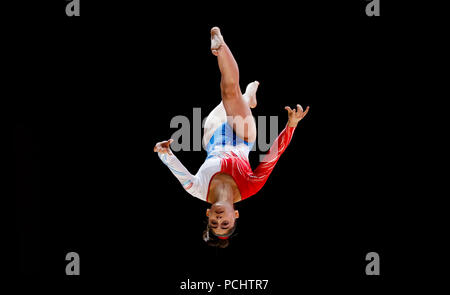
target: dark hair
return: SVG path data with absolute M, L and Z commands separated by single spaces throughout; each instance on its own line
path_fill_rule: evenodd
M 227 237 L 227 239 L 221 239 L 213 232 L 209 226 L 208 220 L 207 223 L 206 228 L 203 232 L 203 239 L 207 244 L 209 246 L 215 247 L 224 248 L 228 247 L 230 243 L 230 238 L 234 236 L 237 225 L 237 221 L 236 219 L 233 227 L 232 227 L 226 235 L 222 235 L 219 237 Z

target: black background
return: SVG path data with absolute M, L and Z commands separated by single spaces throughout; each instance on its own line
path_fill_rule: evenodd
M 331 1 L 250 3 L 226 2 L 194 3 L 81 2 L 81 17 L 66 17 L 64 10 L 66 2 L 26 5 L 11 10 L 8 55 L 12 64 L 8 82 L 14 88 L 15 116 L 16 194 L 18 198 L 18 272 L 21 279 L 39 278 L 43 282 L 62 283 L 64 287 L 87 289 L 89 284 L 100 289 L 121 287 L 165 290 L 162 294 L 184 294 L 177 288 L 183 280 L 270 279 L 270 292 L 260 294 L 281 294 L 300 291 L 307 287 L 335 290 L 381 291 L 416 274 L 409 254 L 418 241 L 411 233 L 417 231 L 415 216 L 410 208 L 416 201 L 408 191 L 412 178 L 408 177 L 415 165 L 408 154 L 412 131 L 403 114 L 411 109 L 411 97 L 405 91 L 421 91 L 412 87 L 416 77 L 412 72 L 420 60 L 411 61 L 421 27 L 405 7 L 382 1 L 381 17 L 367 17 L 364 10 L 367 1 Z M 289 146 L 263 189 L 255 196 L 237 205 L 241 214 L 237 236 L 227 249 L 208 248 L 201 239 L 207 205 L 189 196 L 152 151 L 155 142 L 168 139 L 175 130 L 169 127 L 170 120 L 178 114 L 192 118 L 192 108 L 201 107 L 203 118 L 220 102 L 219 75 L 216 59 L 210 52 L 209 30 L 213 26 L 219 26 L 240 67 L 241 87 L 254 80 L 261 81 L 255 115 L 278 115 L 280 132 L 286 122 L 285 105 L 311 106 L 310 114 L 299 125 Z M 65 254 L 71 251 L 79 252 L 81 260 L 81 277 L 65 277 Z M 365 277 L 365 255 L 373 250 L 381 256 L 381 277 Z M 193 174 L 197 171 L 206 156 L 203 152 L 177 152 L 178 157 Z M 259 152 L 251 152 L 250 160 L 253 168 L 257 165 Z

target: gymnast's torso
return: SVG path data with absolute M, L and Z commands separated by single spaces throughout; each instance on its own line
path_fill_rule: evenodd
M 165 165 L 167 165 L 176 178 L 180 181 L 185 190 L 193 196 L 209 203 L 208 198 L 211 182 L 216 175 L 225 174 L 229 175 L 235 182 L 239 191 L 239 197 L 235 198 L 236 201 L 244 200 L 249 197 L 257 193 L 263 186 L 274 167 L 280 156 L 284 151 L 291 140 L 295 127 L 286 127 L 280 134 L 273 144 L 269 152 L 257 168 L 253 171 L 249 162 L 248 156 L 253 146 L 254 142 L 250 143 L 236 135 L 232 127 L 226 122 L 218 126 L 206 144 L 207 157 L 195 175 L 192 175 L 181 163 L 174 154 L 170 155 L 166 153 L 157 153 Z

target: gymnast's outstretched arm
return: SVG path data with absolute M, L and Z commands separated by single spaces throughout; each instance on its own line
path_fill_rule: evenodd
M 158 142 L 154 148 L 154 152 L 157 152 L 159 157 L 164 164 L 168 167 L 173 174 L 179 181 L 182 185 L 185 190 L 189 192 L 195 182 L 195 178 L 184 166 L 172 152 L 170 149 L 170 144 L 174 141 L 171 139 L 167 141 Z
M 288 113 L 288 121 L 285 128 L 279 135 L 272 145 L 269 151 L 262 161 L 254 171 L 253 175 L 250 178 L 248 185 L 252 194 L 256 194 L 262 187 L 264 185 L 279 159 L 286 149 L 290 142 L 292 138 L 294 132 L 299 122 L 305 117 L 309 110 L 309 105 L 304 112 L 300 105 L 297 105 L 297 108 L 293 110 L 287 106 L 285 108 Z

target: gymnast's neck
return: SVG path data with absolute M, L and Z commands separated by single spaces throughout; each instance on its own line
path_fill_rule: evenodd
M 208 202 L 213 204 L 217 202 L 226 202 L 232 204 L 241 200 L 241 196 L 237 185 L 233 178 L 229 175 L 224 173 L 220 173 L 215 175 L 211 181 L 209 189 L 209 193 Z

